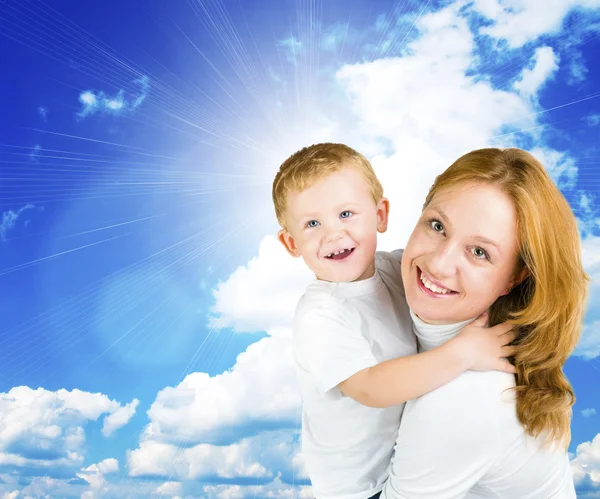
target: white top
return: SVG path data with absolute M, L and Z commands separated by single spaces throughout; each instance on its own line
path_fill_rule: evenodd
M 513 375 L 496 371 L 486 372 L 467 371 L 452 382 L 407 403 L 400 428 L 390 477 L 381 496 L 382 499 L 452 499 L 456 498 L 537 499 L 576 499 L 569 460 L 565 449 L 542 447 L 542 441 L 527 435 L 518 420 L 514 390 L 504 391 L 516 385 Z M 455 335 L 469 322 L 445 326 L 435 326 L 424 323 L 411 312 L 421 350 L 428 350 L 442 344 Z
M 302 451 L 315 499 L 367 499 L 381 490 L 389 474 L 390 462 L 404 404 L 384 409 L 366 407 L 341 393 L 337 385 L 357 372 L 386 360 L 416 353 L 416 342 L 400 276 L 400 260 L 402 251 L 392 253 L 376 252 L 376 271 L 372 278 L 352 283 L 335 283 L 316 281 L 309 285 L 296 310 L 293 331 L 293 349 L 300 382 L 303 403 L 302 414 Z

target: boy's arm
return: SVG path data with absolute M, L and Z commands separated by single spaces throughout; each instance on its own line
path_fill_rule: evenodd
M 515 339 L 515 335 L 510 329 L 511 325 L 506 323 L 497 325 L 492 328 L 485 328 L 488 316 L 484 315 L 465 327 L 460 334 L 443 345 L 423 353 L 389 360 L 361 370 L 338 385 L 342 392 L 363 405 L 382 408 L 396 405 L 425 394 L 451 381 L 467 370 L 496 370 L 514 373 L 516 369 L 504 358 L 511 355 L 515 347 L 505 346 Z
M 371 345 L 361 330 L 361 319 L 353 308 L 348 307 L 341 301 L 331 296 L 318 296 L 309 302 L 305 299 L 305 305 L 294 318 L 293 349 L 296 365 L 312 380 L 319 393 L 328 400 L 336 400 L 344 396 L 339 387 L 340 383 L 368 368 L 376 366 L 378 362 L 371 349 Z

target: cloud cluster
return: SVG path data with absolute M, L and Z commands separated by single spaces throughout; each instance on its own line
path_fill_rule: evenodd
M 10 210 L 3 212 L 0 221 L 0 241 L 6 241 L 6 237 L 7 233 L 16 227 L 17 220 L 18 220 L 22 213 L 35 207 L 34 205 L 29 203 L 14 211 L 15 210 Z
M 141 105 L 147 96 L 149 88 L 149 77 L 143 76 L 133 82 L 139 87 L 138 93 L 130 98 L 126 98 L 126 90 L 120 89 L 115 96 L 109 96 L 103 91 L 86 90 L 79 95 L 79 100 L 82 107 L 77 116 L 82 119 L 94 114 L 98 112 L 107 114 L 118 115 L 124 112 L 132 111 Z
M 481 28 L 480 32 L 496 39 L 505 40 L 511 48 L 519 48 L 545 34 L 558 34 L 563 26 L 563 22 L 569 13 L 576 10 L 583 12 L 600 7 L 600 0 L 555 0 L 544 2 L 543 11 L 540 11 L 540 3 L 536 0 L 475 0 L 474 9 L 491 21 L 491 25 L 487 25 Z
M 23 476 L 44 476 L 58 478 L 72 475 L 73 471 L 83 465 L 85 454 L 85 427 L 89 422 L 93 422 L 104 416 L 103 433 L 108 434 L 128 423 L 134 411 L 129 411 L 127 417 L 121 414 L 124 406 L 100 393 L 90 393 L 75 389 L 71 391 L 61 389 L 54 392 L 39 388 L 35 390 L 25 386 L 13 387 L 8 393 L 0 393 L 0 472 L 5 471 L 18 470 Z M 138 402 L 134 399 L 127 407 L 136 407 Z M 108 419 L 115 414 L 119 414 L 118 419 Z

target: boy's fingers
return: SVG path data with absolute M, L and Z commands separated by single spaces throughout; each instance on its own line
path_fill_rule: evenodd
M 515 346 L 503 346 L 501 349 L 501 353 L 503 357 L 508 357 L 512 356 L 516 353 L 516 349 L 517 350 Z
M 517 338 L 517 332 L 512 329 L 508 331 L 499 335 L 500 336 L 503 343 L 505 345 L 512 342 L 513 341 Z
M 505 333 L 513 328 L 513 324 L 509 322 L 504 322 L 497 325 L 493 327 L 498 330 L 499 334 Z
M 498 367 L 498 370 L 501 371 L 513 374 L 516 374 L 517 371 L 515 367 L 506 359 L 500 359 Z

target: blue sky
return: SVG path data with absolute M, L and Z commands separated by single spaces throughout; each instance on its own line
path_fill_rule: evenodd
M 380 240 L 382 250 L 404 245 L 432 179 L 465 151 L 489 145 L 526 147 L 544 163 L 568 199 L 580 223 L 586 269 L 592 279 L 584 335 L 566 370 L 576 392 L 570 451 L 580 497 L 600 497 L 600 402 L 596 388 L 600 379 L 600 232 L 598 159 L 600 155 L 600 1 L 590 0 L 548 2 L 542 11 L 537 0 L 433 2 L 354 1 L 140 2 L 129 0 L 90 3 L 8 0 L 0 6 L 0 57 L 2 85 L 0 96 L 0 494 L 7 498 L 44 497 L 203 497 L 221 499 L 311 497 L 298 443 L 300 401 L 290 357 L 290 322 L 294 304 L 311 275 L 277 245 L 269 187 L 280 162 L 300 147 L 319 141 L 342 141 L 365 153 L 372 161 L 392 205 L 390 229 Z

